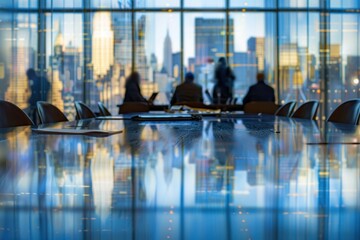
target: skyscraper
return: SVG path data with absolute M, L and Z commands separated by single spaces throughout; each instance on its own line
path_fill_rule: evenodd
M 257 64 L 257 71 L 260 72 L 264 72 L 265 68 L 265 41 L 264 37 L 250 37 L 248 41 L 248 51 L 250 52 L 254 52 L 256 56 Z
M 110 70 L 114 63 L 114 34 L 111 28 L 111 14 L 107 12 L 96 12 L 94 16 L 93 23 L 92 48 L 92 59 L 94 75 L 96 79 L 96 77 L 101 78 L 107 75 L 109 70 Z
M 201 18 L 195 18 L 195 51 L 196 65 L 203 65 L 207 63 L 211 59 L 216 60 L 221 57 L 226 57 L 226 20 L 224 19 L 211 18 L 207 19 Z M 233 56 L 232 55 L 234 51 L 234 38 L 233 31 L 229 31 L 229 55 Z M 229 19 L 229 29 L 233 29 L 233 19 Z
M 229 32 L 228 41 L 226 44 L 226 20 L 221 18 L 195 18 L 195 74 L 197 79 L 199 83 L 203 85 L 207 88 L 212 87 L 206 85 L 213 79 L 209 79 L 208 66 L 215 61 L 215 62 L 221 57 L 226 57 L 227 47 L 228 43 L 229 56 L 233 56 L 234 50 L 234 38 L 233 23 L 233 19 L 229 19 Z
M 163 67 L 168 76 L 172 77 L 173 76 L 173 72 L 172 55 L 172 43 L 171 39 L 169 35 L 169 31 L 167 31 L 167 34 L 164 41 L 163 56 Z

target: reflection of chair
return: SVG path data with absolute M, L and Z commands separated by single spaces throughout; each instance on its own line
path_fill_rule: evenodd
M 291 117 L 293 118 L 297 118 L 306 119 L 315 120 L 316 116 L 319 106 L 319 102 L 317 101 L 308 101 L 300 106 L 292 115 Z
M 18 107 L 15 105 L 11 103 L 6 101 L 0 100 L 0 128 L 8 128 L 12 127 L 25 126 L 34 125 L 34 124 L 31 119 L 27 116 L 27 114 Z
M 351 124 L 356 125 L 358 122 L 360 111 L 360 99 L 355 99 L 343 103 L 336 108 L 332 113 L 328 119 L 327 121 L 336 123 L 340 123 Z
M 83 103 L 79 101 L 75 101 L 74 106 L 75 104 L 76 114 L 77 112 L 76 119 L 78 120 L 91 118 L 95 118 L 96 116 L 93 112 L 88 106 Z
M 105 106 L 102 102 L 98 102 L 98 107 L 102 116 L 111 116 L 112 114 L 110 112 Z
M 278 107 L 279 106 L 272 102 L 262 102 L 258 101 L 260 102 L 252 102 L 245 104 L 244 108 L 244 112 L 247 114 L 256 114 L 260 113 L 265 114 L 270 114 L 272 115 L 277 111 Z
M 121 105 L 120 104 L 119 114 L 131 113 L 142 112 L 148 112 L 150 109 L 148 104 L 139 102 L 126 102 Z
M 68 121 L 67 117 L 55 106 L 49 103 L 40 101 L 38 102 L 37 103 L 37 109 L 41 125 L 42 124 L 54 123 Z
M 290 117 L 294 110 L 296 105 L 296 102 L 295 101 L 291 101 L 287 103 L 282 106 L 276 111 L 275 115 L 277 116 Z

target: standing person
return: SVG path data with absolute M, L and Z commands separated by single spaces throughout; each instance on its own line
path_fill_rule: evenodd
M 130 74 L 130 76 L 126 79 L 125 90 L 126 88 L 125 93 L 124 103 L 127 102 L 139 102 L 148 103 L 148 101 L 142 96 L 140 88 L 140 82 L 141 78 L 139 73 L 138 72 L 134 72 Z
M 250 87 L 246 95 L 243 100 L 243 105 L 247 104 L 247 103 L 255 101 L 270 102 L 275 102 L 275 97 L 274 90 L 272 87 L 268 85 L 264 82 L 265 76 L 263 73 L 258 73 L 257 76 L 257 83 L 251 86 Z
M 29 83 L 31 91 L 31 95 L 29 99 L 29 104 L 30 108 L 29 114 L 35 124 L 38 122 L 37 119 L 36 105 L 38 101 L 47 101 L 50 88 L 50 84 L 47 78 L 45 77 L 39 77 L 36 73 L 34 69 L 31 68 L 26 71 L 26 73 Z
M 201 86 L 195 83 L 194 82 L 194 78 L 195 80 L 194 74 L 190 72 L 188 72 L 185 76 L 185 82 L 177 86 L 173 96 L 171 100 L 171 105 L 173 105 L 177 103 L 181 103 L 192 102 L 203 103 L 202 88 Z
M 213 90 L 213 103 L 218 104 L 225 104 L 228 100 L 233 98 L 233 92 L 235 77 L 230 67 L 227 65 L 226 60 L 223 56 L 219 60 L 217 65 L 215 69 L 215 77 L 216 83 Z

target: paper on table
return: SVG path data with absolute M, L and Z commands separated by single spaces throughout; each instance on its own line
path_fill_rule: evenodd
M 44 134 L 54 134 L 73 135 L 79 135 L 98 136 L 107 136 L 123 132 L 123 130 L 108 131 L 104 130 L 88 129 L 67 129 L 61 128 L 63 129 L 55 128 L 42 128 L 38 129 L 32 129 L 34 132 Z
M 142 114 L 132 117 L 132 120 L 143 121 L 175 121 L 188 120 L 186 121 L 193 120 L 201 120 L 201 116 L 194 115 L 188 114 Z

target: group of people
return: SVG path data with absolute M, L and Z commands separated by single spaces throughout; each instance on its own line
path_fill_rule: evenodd
M 214 75 L 216 82 L 213 89 L 212 100 L 212 104 L 225 104 L 233 98 L 235 76 L 233 72 L 226 62 L 226 58 L 220 58 L 216 67 Z M 194 73 L 188 72 L 185 76 L 185 81 L 176 87 L 175 91 L 170 102 L 171 105 L 180 104 L 190 102 L 195 103 L 193 102 L 204 103 L 202 87 L 194 82 L 195 78 Z M 243 100 L 244 105 L 253 101 L 264 101 L 275 102 L 275 96 L 273 88 L 265 83 L 265 75 L 262 73 L 257 73 L 257 83 L 251 86 Z M 141 77 L 138 72 L 134 72 L 127 78 L 125 88 L 126 89 L 124 102 L 140 102 L 147 103 L 148 101 L 141 95 L 140 83 Z
M 233 72 L 226 62 L 226 58 L 220 58 L 216 67 L 214 75 L 216 80 L 213 90 L 212 101 L 215 104 L 226 104 L 228 100 L 233 98 L 235 76 Z M 195 78 L 194 73 L 188 72 L 185 76 L 185 81 L 177 86 L 170 102 L 171 105 L 179 104 L 189 102 L 193 102 L 204 103 L 202 87 L 194 82 Z M 34 69 L 29 69 L 26 73 L 28 78 L 31 91 L 31 96 L 29 100 L 30 114 L 34 120 L 36 117 L 36 101 L 46 100 L 50 89 L 50 82 L 44 77 L 39 77 L 36 73 Z M 253 101 L 266 101 L 275 102 L 275 98 L 274 89 L 264 82 L 265 77 L 263 73 L 257 73 L 257 83 L 251 86 L 243 100 L 244 105 Z M 138 72 L 134 72 L 127 78 L 125 87 L 126 89 L 124 102 L 139 102 L 148 103 L 141 93 L 140 85 L 141 77 Z

